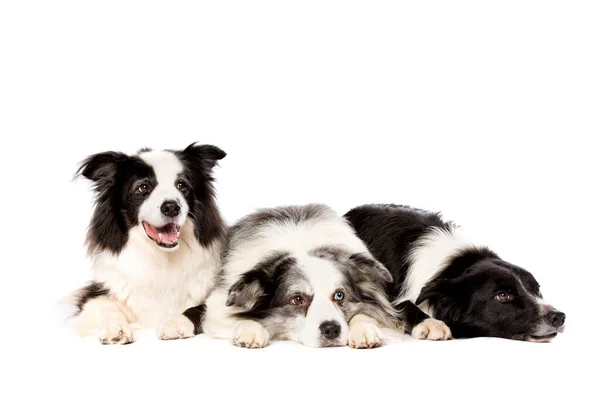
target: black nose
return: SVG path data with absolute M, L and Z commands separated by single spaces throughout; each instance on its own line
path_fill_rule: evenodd
M 340 324 L 338 322 L 332 321 L 327 321 L 322 323 L 319 327 L 319 329 L 321 333 L 321 335 L 328 339 L 335 339 L 339 337 L 341 330 Z
M 563 325 L 565 321 L 565 314 L 561 312 L 557 311 L 551 311 L 544 316 L 544 318 L 548 323 L 554 327 L 559 327 Z
M 160 206 L 161 211 L 165 216 L 170 217 L 174 217 L 180 214 L 181 208 L 176 201 L 174 201 L 168 200 L 170 201 L 166 201 Z

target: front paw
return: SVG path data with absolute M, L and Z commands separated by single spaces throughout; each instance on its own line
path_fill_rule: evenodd
M 186 316 L 182 315 L 178 315 L 171 318 L 166 321 L 158 326 L 156 332 L 159 339 L 164 340 L 182 339 L 192 337 L 194 336 L 194 325 Z
M 134 342 L 134 337 L 132 331 L 130 327 L 127 323 L 108 321 L 105 326 L 98 331 L 98 338 L 101 344 L 128 344 Z
M 383 342 L 384 335 L 377 325 L 369 323 L 360 323 L 350 327 L 348 338 L 348 347 L 359 349 L 379 347 Z
M 268 344 L 269 334 L 267 330 L 260 324 L 254 321 L 243 321 L 236 327 L 233 339 L 233 342 L 236 346 L 246 348 L 263 348 Z
M 432 318 L 427 318 L 420 323 L 414 327 L 411 334 L 413 338 L 419 339 L 434 340 L 447 340 L 451 338 L 451 332 L 448 326 L 443 322 L 439 320 Z

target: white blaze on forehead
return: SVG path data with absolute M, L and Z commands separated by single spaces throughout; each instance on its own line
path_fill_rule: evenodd
M 319 258 L 311 256 L 297 256 L 298 262 L 304 275 L 307 279 L 312 289 L 312 294 L 314 298 L 321 297 L 330 297 L 343 281 L 343 276 L 339 270 L 329 261 Z
M 176 184 L 178 178 L 184 169 L 184 166 L 174 153 L 167 151 L 152 151 L 142 153 L 138 156 L 152 168 L 156 178 L 155 186 L 140 208 L 139 219 L 147 222 L 154 226 L 162 226 L 169 222 L 161 212 L 161 205 L 166 201 L 176 201 L 181 208 L 181 212 L 174 221 L 177 225 L 182 226 L 186 218 L 189 211 L 188 206 L 181 192 L 177 189 Z
M 172 152 L 164 151 L 152 151 L 148 152 L 140 153 L 140 158 L 146 163 L 153 168 L 159 186 L 166 184 L 173 186 L 177 178 L 184 168 L 182 163 Z
M 330 261 L 306 255 L 297 256 L 299 266 L 303 274 L 307 280 L 311 289 L 312 301 L 307 311 L 302 337 L 302 341 L 306 346 L 318 347 L 321 342 L 321 333 L 319 328 L 323 322 L 334 321 L 340 325 L 340 335 L 337 340 L 341 343 L 345 343 L 347 339 L 348 327 L 342 312 L 334 303 L 331 298 L 335 291 L 339 288 L 343 281 L 343 275 Z

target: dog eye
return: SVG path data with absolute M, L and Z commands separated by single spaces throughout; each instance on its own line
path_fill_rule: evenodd
M 146 193 L 150 190 L 150 186 L 146 184 L 141 184 L 137 189 L 138 192 L 142 193 Z
M 338 291 L 334 293 L 333 300 L 338 302 L 343 300 L 344 298 L 344 293 L 342 291 Z
M 187 189 L 187 186 L 185 182 L 183 181 L 178 181 L 176 185 L 177 189 L 179 190 L 183 190 Z
M 299 295 L 294 295 L 290 300 L 290 302 L 292 305 L 299 306 L 303 305 L 305 302 L 305 300 L 303 296 Z
M 507 302 L 512 300 L 513 298 L 513 296 L 507 292 L 506 291 L 502 291 L 498 293 L 497 293 L 495 297 L 495 299 L 500 301 L 503 302 Z

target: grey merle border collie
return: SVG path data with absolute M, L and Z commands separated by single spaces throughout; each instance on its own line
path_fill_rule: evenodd
M 296 341 L 311 347 L 348 346 L 355 348 L 369 348 L 381 345 L 384 337 L 380 328 L 403 329 L 386 294 L 386 285 L 392 281 L 392 276 L 369 252 L 364 244 L 354 233 L 348 222 L 325 205 L 310 204 L 303 206 L 289 206 L 260 210 L 243 218 L 229 230 L 227 247 L 219 283 L 204 305 L 194 311 L 185 313 L 196 323 L 197 333 L 204 332 L 212 337 L 232 340 L 236 346 L 250 348 L 263 348 L 272 339 Z
M 153 151 L 145 148 L 133 156 L 118 152 L 106 152 L 93 155 L 84 160 L 78 174 L 92 181 L 96 195 L 96 202 L 87 237 L 88 251 L 93 261 L 93 282 L 76 292 L 72 299 L 78 310 L 72 320 L 79 335 L 96 337 L 104 344 L 126 344 L 134 340 L 132 327 L 155 327 L 161 340 L 193 336 L 195 327 L 182 314 L 185 310 L 202 302 L 213 287 L 221 264 L 220 259 L 226 228 L 216 204 L 214 195 L 212 169 L 226 154 L 216 146 L 192 144 L 183 150 Z
M 388 286 L 389 294 L 394 299 L 394 304 L 407 322 L 408 328 L 432 316 L 446 323 L 450 327 L 453 338 L 483 337 L 495 337 L 536 342 L 548 342 L 564 329 L 565 314 L 557 310 L 543 300 L 539 284 L 531 273 L 502 259 L 488 247 L 477 245 L 468 240 L 457 226 L 442 219 L 440 214 L 400 205 L 385 204 L 360 206 L 348 212 L 345 217 L 353 226 L 358 235 L 367 245 L 372 254 L 389 269 L 393 277 L 393 283 Z

